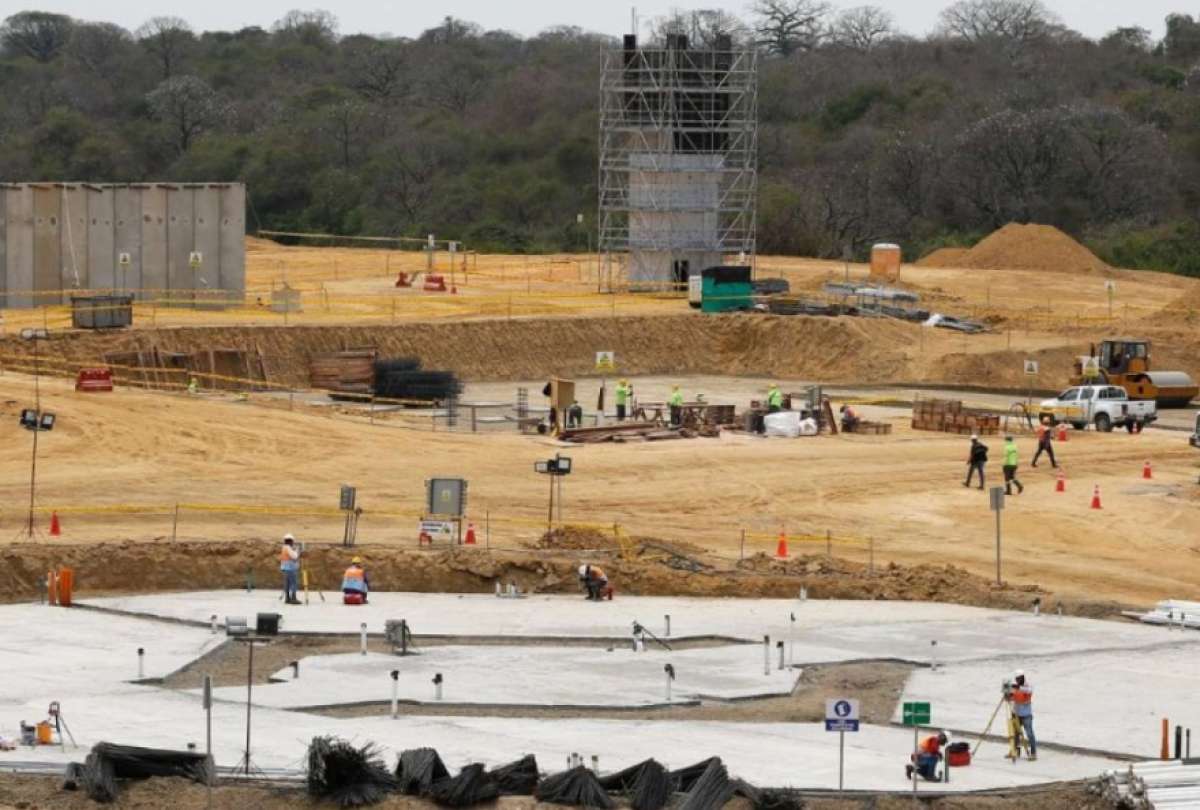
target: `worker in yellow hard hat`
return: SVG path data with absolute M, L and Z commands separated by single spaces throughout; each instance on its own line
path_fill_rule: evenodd
M 671 426 L 677 426 L 681 424 L 682 417 L 683 395 L 679 385 L 673 385 L 671 394 L 668 400 Z
M 343 599 L 344 604 L 366 604 L 369 590 L 369 580 L 363 565 L 362 559 L 358 556 L 354 556 L 344 574 L 342 583 Z
M 783 395 L 777 383 L 772 383 L 768 389 L 767 398 L 767 409 L 769 413 L 774 413 L 782 410 L 783 402 Z

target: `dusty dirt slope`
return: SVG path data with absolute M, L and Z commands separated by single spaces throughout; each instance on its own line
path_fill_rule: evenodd
M 918 260 L 915 264 L 922 267 L 961 267 L 965 256 L 969 253 L 970 248 L 945 247 L 933 251 Z

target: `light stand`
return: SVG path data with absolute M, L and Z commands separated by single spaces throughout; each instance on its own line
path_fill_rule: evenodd
M 545 461 L 535 462 L 535 472 L 548 475 L 550 481 L 547 532 L 553 529 L 555 492 L 556 482 L 559 489 L 559 520 L 562 521 L 562 508 L 561 481 L 563 477 L 570 474 L 572 470 L 572 462 L 570 458 L 556 454 L 555 458 Z
M 258 770 L 253 764 L 251 758 L 251 729 L 252 707 L 252 690 L 254 666 L 254 648 L 257 643 L 269 643 L 268 639 L 251 636 L 236 639 L 248 645 L 247 687 L 246 708 L 246 738 L 244 754 L 234 770 L 243 770 L 246 775 L 250 775 L 252 767 Z
M 27 530 L 26 535 L 29 540 L 34 539 L 35 532 L 34 523 L 34 515 L 36 491 L 36 464 L 38 448 L 38 436 L 42 429 L 43 419 L 40 404 L 40 367 L 39 340 L 47 338 L 47 330 L 43 328 L 28 328 L 22 330 L 20 334 L 22 339 L 32 341 L 33 345 L 35 389 L 35 405 L 32 424 L 33 440 L 31 456 L 30 485 Z M 45 429 L 52 429 L 54 419 L 52 413 Z

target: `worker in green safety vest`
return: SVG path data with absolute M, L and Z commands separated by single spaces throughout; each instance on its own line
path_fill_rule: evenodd
M 620 379 L 616 387 L 615 392 L 616 413 L 618 421 L 622 421 L 626 418 L 627 412 L 627 408 L 632 389 L 630 385 L 626 379 Z
M 783 396 L 781 391 L 776 383 L 772 383 L 769 388 L 767 395 L 767 402 L 768 412 L 773 413 L 782 410 L 783 400 Z
M 682 417 L 683 396 L 679 385 L 672 386 L 672 392 L 668 400 L 670 415 L 670 425 L 675 426 L 680 425 Z

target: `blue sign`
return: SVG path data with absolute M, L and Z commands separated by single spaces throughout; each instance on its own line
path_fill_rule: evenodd
M 860 723 L 859 714 L 860 707 L 858 700 L 848 699 L 835 699 L 826 701 L 825 727 L 828 732 L 858 732 Z

